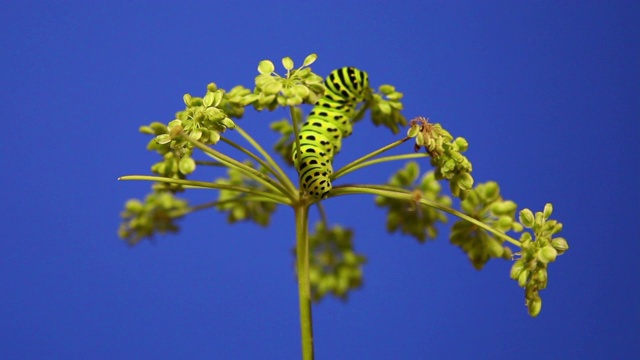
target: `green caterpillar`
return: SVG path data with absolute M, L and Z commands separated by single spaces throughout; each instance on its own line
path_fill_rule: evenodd
M 353 67 L 345 67 L 332 71 L 325 80 L 325 92 L 323 97 L 318 100 L 301 129 L 299 135 L 301 155 L 297 167 L 302 187 L 309 195 L 316 199 L 322 199 L 327 196 L 332 187 L 329 177 L 333 171 L 332 166 L 333 157 L 340 151 L 342 138 L 350 135 L 352 131 L 352 125 L 351 121 L 355 114 L 357 104 L 365 100 L 369 87 L 369 82 L 367 73 Z M 296 147 L 294 143 L 293 156 L 294 162 L 298 161 Z

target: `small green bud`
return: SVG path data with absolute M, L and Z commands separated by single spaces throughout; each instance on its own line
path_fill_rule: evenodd
M 386 95 L 389 95 L 395 92 L 395 87 L 391 85 L 387 84 L 386 84 L 379 86 L 379 91 L 382 93 Z
M 293 92 L 298 96 L 302 98 L 307 98 L 310 93 L 310 92 L 307 86 L 299 84 L 300 85 L 295 85 L 293 88 Z
M 304 65 L 305 67 L 310 65 L 316 61 L 318 57 L 317 54 L 313 53 L 306 57 L 303 63 L 303 67 Z
M 155 140 L 158 144 L 166 144 L 170 142 L 171 140 L 171 136 L 168 134 L 161 134 L 156 137 Z
M 196 164 L 194 160 L 190 157 L 183 157 L 179 162 L 179 171 L 183 174 L 187 175 L 191 173 L 195 170 L 196 166 Z
M 491 257 L 496 257 L 494 258 L 502 257 L 502 256 L 504 252 L 504 248 L 499 242 L 494 240 L 490 240 L 487 245 L 488 245 L 488 251 Z
M 294 65 L 294 64 L 293 60 L 289 57 L 286 57 L 282 59 L 282 63 L 283 67 L 287 70 L 289 70 L 293 69 Z
M 263 89 L 267 84 L 277 82 L 274 78 L 269 75 L 263 74 L 256 76 L 255 80 L 255 84 L 258 88 Z
M 204 114 L 206 114 L 206 118 L 211 121 L 217 122 L 227 117 L 225 113 L 219 109 L 214 107 L 210 107 L 205 110 Z
M 512 225 L 512 230 L 516 232 L 522 232 L 524 228 L 521 224 L 517 222 L 513 222 Z
M 149 125 L 152 130 L 153 130 L 154 134 L 158 135 L 167 132 L 167 128 L 165 124 L 158 122 L 153 122 Z
M 184 94 L 183 96 L 183 100 L 186 106 L 189 107 L 191 103 L 191 100 L 192 98 L 190 94 Z
M 129 199 L 125 204 L 125 209 L 130 212 L 135 213 L 141 212 L 143 210 L 144 206 L 139 200 L 133 199 Z
M 546 269 L 542 268 L 537 270 L 536 275 L 536 280 L 539 289 L 543 289 L 546 288 L 548 280 L 548 273 Z
M 512 201 L 500 201 L 502 202 L 497 202 L 492 205 L 491 209 L 492 213 L 498 216 L 503 215 L 509 215 L 514 213 L 517 208 L 517 205 Z
M 563 238 L 559 237 L 552 240 L 552 244 L 553 248 L 557 250 L 559 256 L 565 252 L 569 249 L 568 242 Z
M 387 115 L 391 114 L 392 109 L 388 102 L 381 102 L 379 103 L 378 104 L 378 108 L 383 114 Z
M 215 94 L 212 92 L 207 92 L 203 99 L 203 104 L 205 107 L 209 107 L 213 105 Z
M 545 221 L 544 216 L 545 215 L 541 212 L 537 212 L 535 213 L 534 228 L 536 229 L 540 229 L 543 225 Z
M 232 119 L 228 118 L 230 117 L 226 117 L 220 121 L 221 125 L 228 129 L 233 129 L 235 128 L 235 124 Z
M 537 296 L 532 299 L 528 301 L 527 300 L 527 305 L 529 314 L 533 317 L 537 317 L 541 311 L 542 301 L 542 299 L 538 296 Z
M 542 248 L 539 252 L 537 258 L 542 262 L 546 264 L 555 261 L 556 258 L 558 254 L 556 250 L 553 246 L 547 245 Z
M 291 96 L 293 97 L 288 97 L 286 100 L 287 107 L 288 106 L 293 106 L 300 105 L 303 101 L 303 100 L 300 96 L 296 95 Z
M 418 125 L 414 124 L 409 128 L 407 132 L 407 136 L 412 138 L 417 136 L 420 132 L 420 128 Z
M 397 110 L 402 110 L 404 109 L 403 104 L 398 100 L 402 99 L 403 95 L 402 93 L 397 92 L 387 95 L 387 96 L 390 106 Z
M 519 240 L 522 244 L 522 247 L 528 246 L 532 240 L 532 237 L 530 233 L 528 232 L 524 232 L 521 236 Z
M 520 287 L 525 287 L 527 283 L 529 276 L 530 272 L 527 270 L 522 270 L 518 276 L 518 282 Z
M 253 103 L 258 99 L 259 95 L 255 94 L 252 93 L 245 96 L 244 97 L 242 100 L 242 105 L 245 106 Z
M 468 148 L 469 145 L 466 139 L 461 137 L 459 137 L 455 139 L 455 144 L 457 145 L 460 152 L 465 152 Z
M 506 260 L 510 260 L 513 259 L 513 253 L 511 248 L 507 246 L 504 246 L 503 255 L 502 253 L 502 258 Z
M 415 140 L 416 145 L 421 146 L 419 147 L 425 146 L 425 140 L 424 135 L 423 133 L 419 131 L 416 135 Z
M 198 140 L 201 138 L 202 134 L 202 129 L 193 129 L 189 134 L 193 139 Z
M 490 181 L 486 183 L 485 183 L 483 187 L 478 189 L 480 191 L 481 189 L 481 195 L 486 201 L 487 202 L 491 202 L 495 200 L 497 200 L 500 195 L 500 191 L 499 186 L 496 181 Z
M 543 213 L 544 218 L 545 220 L 549 218 L 551 215 L 553 211 L 553 206 L 551 203 L 547 203 L 544 208 Z
M 140 126 L 138 131 L 144 134 L 155 135 L 154 131 L 153 130 L 150 126 Z
M 474 181 L 474 180 L 470 173 L 464 172 L 457 175 L 456 178 L 459 187 L 464 190 L 468 190 L 472 189 Z
M 263 92 L 267 95 L 273 95 L 277 94 L 281 91 L 282 87 L 282 83 L 274 81 L 275 82 L 270 82 L 264 85 L 263 89 L 262 87 Z
M 214 97 L 212 106 L 218 107 L 222 100 L 224 95 L 224 91 L 221 90 L 219 91 L 214 92 Z
M 532 228 L 534 224 L 535 219 L 533 213 L 530 209 L 526 209 L 521 210 L 519 216 L 519 220 L 522 225 L 527 228 Z
M 264 75 L 268 75 L 274 72 L 275 68 L 274 64 L 270 61 L 268 60 L 264 60 L 259 63 L 258 70 L 259 73 Z
M 294 92 L 292 88 L 286 87 L 282 89 L 282 95 L 287 98 L 292 97 L 294 96 Z
M 554 234 L 558 233 L 562 231 L 563 227 L 562 223 L 557 222 L 557 223 L 554 224 L 553 228 L 552 228 L 550 233 L 553 234 Z
M 502 215 L 504 216 L 500 216 L 497 222 L 497 226 L 498 226 L 500 230 L 502 230 L 506 231 L 510 229 L 512 224 L 513 220 L 510 216 L 506 215 Z
M 219 133 L 215 131 L 212 131 L 210 134 L 210 143 L 214 144 L 215 145 L 220 140 L 220 136 L 221 137 Z
M 464 212 L 468 214 L 472 214 L 475 210 L 477 196 L 475 192 L 471 192 L 471 193 L 461 204 L 461 208 Z
M 305 78 L 309 77 L 311 73 L 311 69 L 309 68 L 304 68 L 305 67 L 295 70 L 296 74 L 297 77 L 306 80 Z
M 513 264 L 513 265 L 510 272 L 510 278 L 514 280 L 518 280 L 521 273 L 524 269 L 525 265 L 524 260 L 520 259 Z

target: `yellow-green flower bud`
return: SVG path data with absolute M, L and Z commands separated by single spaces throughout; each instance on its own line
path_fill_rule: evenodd
M 313 53 L 309 55 L 304 59 L 303 66 L 308 66 L 315 62 L 318 57 L 317 54 Z
M 532 299 L 528 301 L 527 300 L 527 305 L 529 314 L 533 317 L 537 317 L 541 311 L 542 303 L 542 299 L 538 296 L 537 296 Z
M 286 57 L 282 59 L 282 63 L 283 67 L 287 70 L 289 70 L 293 69 L 294 65 L 294 64 L 293 60 L 289 57 Z
M 555 261 L 556 258 L 558 254 L 556 250 L 553 246 L 548 245 L 546 246 L 545 246 L 539 251 L 538 256 L 538 260 L 539 260 L 544 263 L 549 263 Z
M 264 60 L 259 63 L 258 68 L 258 72 L 261 74 L 268 75 L 272 73 L 275 69 L 275 68 L 274 64 L 270 61 L 268 60 Z
M 563 238 L 559 237 L 552 240 L 552 245 L 557 251 L 559 256 L 560 255 L 562 254 L 569 249 L 569 246 L 567 241 Z
M 491 210 L 494 214 L 498 216 L 503 215 L 510 215 L 514 213 L 517 208 L 517 206 L 515 202 L 511 201 L 499 201 L 501 202 L 496 202 L 492 205 Z
M 530 272 L 528 270 L 525 270 L 521 271 L 518 277 L 518 280 L 519 286 L 524 287 L 526 286 L 529 276 Z
M 533 213 L 530 209 L 529 209 L 524 208 L 521 212 L 520 210 L 519 220 L 522 225 L 527 228 L 532 228 L 535 220 Z
M 553 206 L 551 203 L 547 203 L 544 208 L 543 212 L 545 220 L 546 219 L 548 219 L 551 215 L 553 211 Z

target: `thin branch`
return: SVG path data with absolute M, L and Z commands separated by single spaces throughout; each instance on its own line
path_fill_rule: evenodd
M 357 184 L 359 185 L 339 186 L 334 187 L 328 197 L 342 196 L 352 194 L 366 194 L 377 195 L 386 197 L 411 201 L 416 201 L 415 194 L 409 191 L 390 186 L 371 185 Z M 451 208 L 445 206 L 435 201 L 423 198 L 417 201 L 422 204 L 450 214 L 469 222 L 516 246 L 521 247 L 520 241 L 514 239 L 507 235 L 468 215 Z
M 183 136 L 189 140 L 193 145 L 215 159 L 219 161 L 229 168 L 236 168 L 248 177 L 283 195 L 288 197 L 291 201 L 295 200 L 296 194 L 291 192 L 284 188 L 282 184 L 281 184 L 250 166 L 236 160 L 184 134 Z
M 337 171 L 332 174 L 330 178 L 333 180 L 338 178 L 346 173 L 350 172 L 352 168 L 382 153 L 392 149 L 402 144 L 412 138 L 408 137 L 403 138 L 403 139 L 396 141 L 381 148 L 361 157 L 346 165 Z
M 296 194 L 297 190 L 295 186 L 291 181 L 286 174 L 278 164 L 274 160 L 264 148 L 250 136 L 250 135 L 237 125 L 235 129 L 240 133 L 240 135 L 243 137 L 260 153 L 269 165 L 264 164 L 263 162 L 257 159 L 265 168 L 269 169 L 278 180 L 291 191 Z M 246 150 L 247 149 L 241 148 L 242 149 Z
M 302 121 L 298 117 L 294 107 L 290 106 L 289 108 L 293 126 L 296 158 L 294 160 L 294 165 L 297 170 L 300 162 L 301 152 L 299 134 L 300 131 L 299 124 Z M 299 183 L 299 187 L 302 187 L 301 183 Z
M 344 176 L 349 173 L 365 167 L 381 163 L 395 161 L 412 159 L 429 157 L 428 153 L 415 153 L 409 154 L 397 155 L 379 158 L 367 161 L 365 161 L 353 166 L 348 169 L 342 168 L 337 176 L 333 176 L 334 179 Z
M 220 184 L 209 182 L 190 180 L 176 179 L 156 176 L 140 175 L 128 175 L 117 178 L 120 180 L 132 180 L 153 181 L 165 183 L 182 185 L 189 188 L 212 189 L 220 189 L 236 191 L 265 198 L 277 203 L 289 205 L 292 204 L 291 200 L 278 194 L 264 191 L 256 190 L 252 188 L 248 188 L 232 185 Z

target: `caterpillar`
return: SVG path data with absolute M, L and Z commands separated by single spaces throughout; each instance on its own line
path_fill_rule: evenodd
M 368 73 L 352 67 L 344 67 L 332 71 L 325 80 L 325 92 L 323 97 L 318 100 L 310 113 L 299 134 L 300 150 L 301 154 L 298 161 L 296 144 L 293 145 L 293 160 L 296 164 L 303 190 L 316 200 L 326 198 L 332 186 L 329 176 L 333 173 L 332 164 L 333 157 L 340 151 L 342 138 L 350 135 L 352 131 L 352 119 L 355 114 L 357 105 L 365 100 L 369 88 Z

